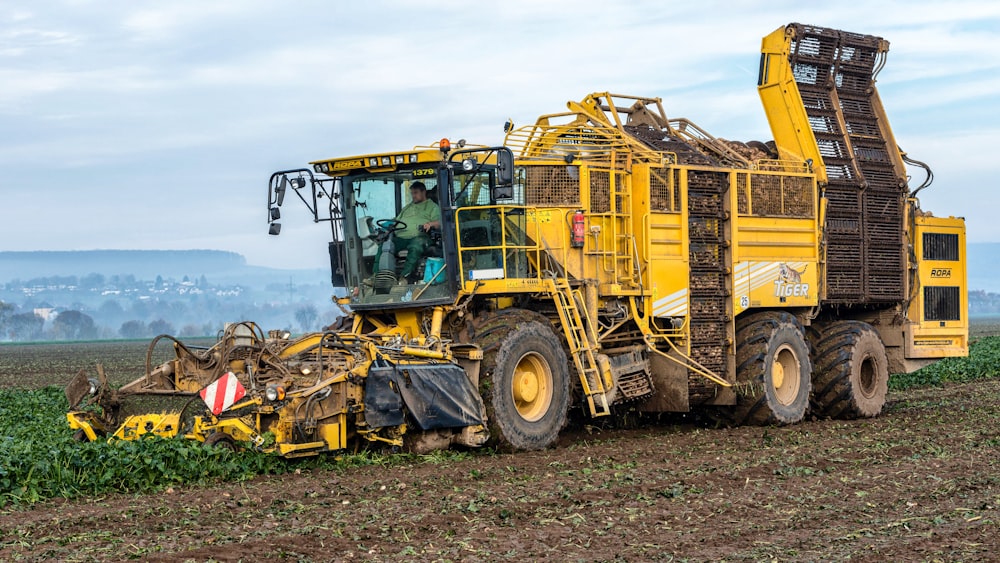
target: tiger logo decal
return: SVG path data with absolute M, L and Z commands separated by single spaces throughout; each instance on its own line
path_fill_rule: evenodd
M 775 296 L 783 298 L 788 297 L 808 297 L 809 283 L 803 283 L 802 278 L 806 271 L 808 264 L 800 271 L 793 268 L 786 263 L 778 263 L 778 279 L 774 280 L 775 288 Z
M 800 271 L 797 271 L 786 263 L 779 263 L 779 279 L 785 283 L 798 284 L 802 283 L 802 276 L 806 271 L 808 264 Z

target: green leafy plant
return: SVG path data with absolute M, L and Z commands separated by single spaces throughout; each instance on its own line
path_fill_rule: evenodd
M 231 452 L 216 448 L 208 448 L 191 440 L 151 438 L 137 441 L 94 442 L 78 443 L 65 423 L 66 402 L 60 388 L 50 387 L 41 390 L 25 391 L 0 390 L 0 460 L 0 505 L 10 502 L 31 502 L 55 496 L 70 497 L 115 491 L 128 492 L 156 491 L 181 483 L 196 483 L 220 479 L 243 480 L 258 474 L 284 471 L 286 463 L 281 459 L 252 452 Z
M 989 378 L 996 378 L 1000 373 L 1000 336 L 987 336 L 971 342 L 969 356 L 947 358 L 908 374 L 897 374 L 889 378 L 889 389 L 897 391 L 921 386 L 940 385 L 947 383 L 960 383 Z
M 257 475 L 316 469 L 343 469 L 366 466 L 386 467 L 419 463 L 442 464 L 462 460 L 473 454 L 453 451 L 436 452 L 423 456 L 408 454 L 396 455 L 374 452 L 291 460 L 252 451 L 231 452 L 225 449 L 204 447 L 200 442 L 182 439 L 149 438 L 136 441 L 94 442 L 75 442 L 65 419 L 67 404 L 62 389 L 51 386 L 38 389 L 0 388 L 0 505 L 30 503 L 48 498 L 88 496 L 117 492 L 155 492 L 176 485 L 245 480 Z M 914 387 L 994 378 L 1000 375 L 1000 337 L 990 336 L 973 341 L 969 357 L 946 359 L 910 374 L 892 376 L 889 387 L 898 391 Z M 471 478 L 480 478 L 474 469 Z M 481 455 L 492 455 L 487 449 Z

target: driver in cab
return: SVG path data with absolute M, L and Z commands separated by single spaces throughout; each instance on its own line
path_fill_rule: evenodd
M 400 284 L 414 281 L 412 278 L 420 259 L 432 242 L 428 234 L 431 229 L 440 228 L 440 207 L 432 200 L 428 199 L 426 186 L 418 180 L 410 185 L 411 202 L 400 211 L 395 220 L 405 224 L 405 227 L 393 232 L 392 241 L 395 252 L 406 250 L 407 254 L 405 262 L 400 274 Z M 381 258 L 384 246 L 380 246 L 375 257 L 375 264 L 376 272 L 380 269 L 390 269 L 392 267 L 381 263 Z

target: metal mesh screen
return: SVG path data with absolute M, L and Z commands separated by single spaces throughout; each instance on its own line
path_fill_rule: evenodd
M 736 174 L 737 184 L 737 213 L 743 215 L 749 214 L 748 180 L 748 174 Z
M 807 178 L 760 174 L 750 176 L 750 193 L 751 205 L 750 214 L 756 216 L 793 217 L 808 218 L 813 217 L 813 191 L 811 181 Z M 740 212 L 744 211 L 741 205 Z
M 590 211 L 594 213 L 606 213 L 611 211 L 610 204 L 611 195 L 610 192 L 610 172 L 590 170 Z
M 680 209 L 680 189 L 677 182 L 671 182 L 671 176 L 668 171 L 661 169 L 650 169 L 650 188 L 651 206 L 653 210 L 678 212 Z
M 570 176 L 567 166 L 559 165 L 526 166 L 525 185 L 525 197 L 527 205 L 550 206 L 580 206 L 580 185 L 578 180 Z
M 780 181 L 771 175 L 766 177 L 754 178 L 751 183 L 752 209 L 752 214 L 756 215 L 773 216 L 783 216 L 782 193 Z

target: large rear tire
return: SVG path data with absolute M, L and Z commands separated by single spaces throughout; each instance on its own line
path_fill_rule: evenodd
M 809 331 L 813 345 L 816 368 L 813 379 L 813 393 L 811 401 L 813 412 L 819 416 L 848 419 L 874 417 L 880 414 L 884 406 L 888 389 L 888 360 L 883 342 L 875 330 L 868 324 L 857 321 L 836 321 Z
M 491 438 L 500 449 L 512 451 L 544 449 L 554 444 L 567 421 L 570 391 L 568 362 L 560 341 L 550 327 L 539 322 L 531 321 L 506 328 L 495 348 L 485 350 L 480 381 L 480 391 L 485 404 Z
M 737 341 L 737 404 L 734 411 L 736 423 L 750 425 L 791 424 L 800 421 L 808 410 L 811 385 L 811 365 L 807 346 L 801 325 L 793 315 L 782 312 L 762 312 L 738 320 Z

